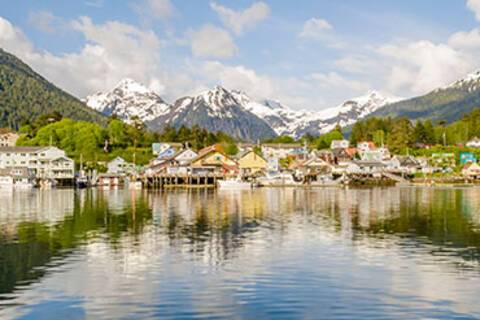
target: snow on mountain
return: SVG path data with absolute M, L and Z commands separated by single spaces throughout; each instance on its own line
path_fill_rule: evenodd
M 303 110 L 295 110 L 283 105 L 277 101 L 267 100 L 260 102 L 252 101 L 245 93 L 234 91 L 234 94 L 245 109 L 251 112 L 266 121 L 278 135 L 290 135 L 298 138 L 305 134 L 309 134 L 316 135 L 330 131 L 338 124 L 342 126 L 347 126 L 368 115 L 378 109 L 390 103 L 398 101 L 396 98 L 388 98 L 375 91 L 370 91 L 364 96 L 351 99 L 336 107 L 315 112 Z
M 391 97 L 386 97 L 375 91 L 369 91 L 366 95 L 348 100 L 336 107 L 326 109 L 313 113 L 308 117 L 308 121 L 300 124 L 291 135 L 299 137 L 305 134 L 325 133 L 332 130 L 337 124 L 343 127 L 351 125 L 375 111 L 389 104 L 399 101 L 399 98 Z
M 437 89 L 437 91 L 444 89 L 453 88 L 460 89 L 458 88 L 463 88 L 467 90 L 468 92 L 472 92 L 480 88 L 480 70 L 471 73 L 467 75 L 463 78 L 454 82 L 451 84 L 443 88 Z
M 211 131 L 222 131 L 232 136 L 243 140 L 254 141 L 261 139 L 274 137 L 276 133 L 264 120 L 244 108 L 238 97 L 222 87 L 217 86 L 212 90 L 207 90 L 195 96 L 180 98 L 174 103 L 167 114 L 159 117 L 150 123 L 151 128 L 159 129 L 167 125 L 175 127 L 198 125 Z
M 129 122 L 133 116 L 137 116 L 141 121 L 146 122 L 152 121 L 169 111 L 170 106 L 158 95 L 141 84 L 130 79 L 124 79 L 118 83 L 118 85 L 109 92 L 101 93 L 97 93 L 89 96 L 84 100 L 88 106 L 108 116 L 114 114 L 124 121 Z
M 230 91 L 220 86 L 200 93 L 197 95 L 184 97 L 177 100 L 171 105 L 166 104 L 156 93 L 149 90 L 144 86 L 130 79 L 124 79 L 112 90 L 105 93 L 98 93 L 87 97 L 86 102 L 88 106 L 107 115 L 115 114 L 127 123 L 133 116 L 137 116 L 152 129 L 160 129 L 168 125 L 176 127 L 197 125 L 212 131 L 221 131 L 241 139 L 253 141 L 280 135 L 288 135 L 298 138 L 305 134 L 318 135 L 329 131 L 337 125 L 347 126 L 368 115 L 383 106 L 396 101 L 396 99 L 388 98 L 373 90 L 366 95 L 349 100 L 339 106 L 315 112 L 304 110 L 294 110 L 274 100 L 257 101 L 249 97 L 244 91 Z

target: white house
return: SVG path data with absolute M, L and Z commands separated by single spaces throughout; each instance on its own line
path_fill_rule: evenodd
M 17 139 L 18 141 L 19 136 L 18 134 L 10 132 L 2 134 L 0 134 L 0 147 L 14 147 L 16 144 Z
M 349 148 L 350 145 L 348 140 L 342 139 L 344 140 L 332 140 L 331 144 L 330 149 L 344 149 Z
M 370 141 L 362 141 L 357 144 L 357 149 L 359 153 L 362 153 L 368 151 L 372 151 L 376 149 L 376 147 L 374 143 Z
M 11 168 L 26 168 L 32 170 L 37 178 L 60 179 L 72 179 L 74 176 L 74 161 L 66 156 L 64 151 L 52 146 L 46 147 L 0 147 L 0 169 Z
M 110 162 L 109 161 L 107 165 L 108 171 L 106 171 L 110 174 L 116 174 L 120 175 L 125 174 L 133 174 L 135 171 L 135 165 L 126 161 L 122 158 L 121 157 L 117 157 Z
M 294 143 L 268 143 L 261 145 L 261 151 L 264 158 L 276 158 L 281 159 L 289 157 L 289 156 L 294 157 L 298 157 L 300 158 L 308 156 L 308 153 L 306 149 L 303 145 Z
M 480 139 L 477 137 L 476 137 L 472 139 L 466 143 L 466 146 L 470 148 L 480 148 Z

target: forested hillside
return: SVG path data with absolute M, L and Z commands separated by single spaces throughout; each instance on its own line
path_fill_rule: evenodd
M 106 124 L 106 118 L 99 113 L 89 108 L 81 101 L 55 86 L 37 73 L 15 56 L 0 49 L 0 127 L 8 127 L 14 129 L 18 129 L 21 125 L 33 122 L 39 116 L 47 114 L 58 113 L 65 117 L 102 124 Z

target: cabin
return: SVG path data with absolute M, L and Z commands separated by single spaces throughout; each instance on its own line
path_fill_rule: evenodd
M 480 148 L 480 139 L 478 137 L 474 137 L 474 138 L 467 142 L 466 145 L 467 147 L 472 148 Z
M 221 151 L 218 151 L 219 148 L 216 146 L 212 146 L 203 149 L 199 151 L 199 155 L 191 161 L 190 169 L 192 174 L 206 174 L 210 173 L 221 174 L 234 174 L 238 173 L 238 163 L 230 157 Z
M 480 177 L 480 165 L 479 165 L 476 163 L 469 163 L 465 165 L 462 170 L 462 175 L 467 178 L 474 179 L 479 179 Z
M 345 149 L 349 148 L 350 144 L 348 140 L 342 139 L 344 140 L 332 140 L 330 147 L 330 149 Z
M 12 147 L 16 146 L 16 143 L 19 138 L 19 135 L 15 133 L 11 132 L 7 132 L 7 133 L 0 134 L 0 147 Z
M 132 163 L 130 163 L 125 160 L 121 157 L 118 156 L 118 157 L 107 163 L 107 168 L 108 168 L 107 172 L 110 174 L 127 175 L 136 173 L 135 172 L 135 165 Z
M 254 175 L 267 170 L 268 164 L 269 162 L 252 150 L 247 150 L 242 153 L 240 153 L 237 157 L 238 166 L 241 174 L 244 175 Z

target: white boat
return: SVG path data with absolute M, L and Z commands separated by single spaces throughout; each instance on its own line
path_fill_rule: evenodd
M 277 173 L 273 174 L 268 174 L 264 177 L 261 177 L 257 179 L 258 184 L 261 186 L 297 186 L 302 185 L 302 182 L 296 181 L 295 180 L 292 174 L 284 173 Z
M 237 179 L 218 180 L 217 182 L 218 188 L 223 189 L 249 189 L 253 187 L 253 185 L 251 182 L 241 181 L 240 179 L 236 178 Z

